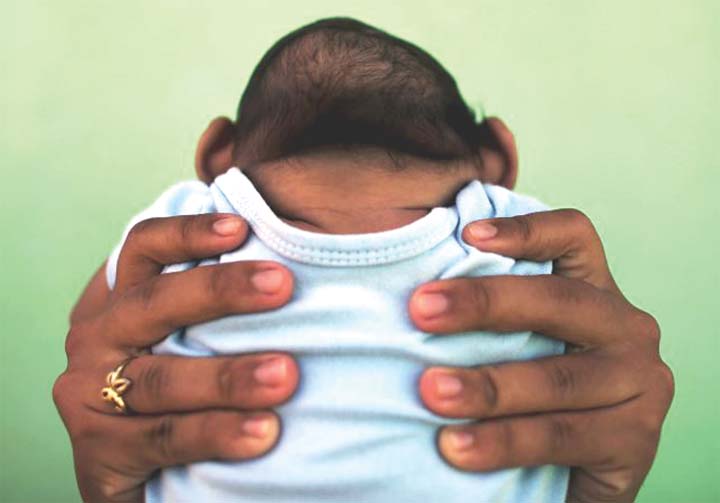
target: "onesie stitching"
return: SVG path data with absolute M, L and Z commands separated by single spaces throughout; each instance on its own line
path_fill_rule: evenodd
M 450 212 L 437 226 L 421 236 L 413 236 L 392 245 L 370 249 L 342 250 L 298 244 L 283 236 L 261 213 L 262 208 L 258 209 L 254 205 L 251 197 L 243 192 L 243 189 L 255 190 L 251 183 L 238 169 L 233 176 L 241 175 L 245 186 L 233 187 L 239 190 L 223 190 L 223 180 L 217 180 L 215 184 L 223 194 L 249 222 L 260 239 L 280 254 L 299 261 L 319 264 L 340 266 L 373 265 L 397 261 L 418 255 L 435 246 L 452 234 L 457 225 L 458 217 Z M 396 236 L 388 236 L 388 239 L 400 239 Z M 435 208 L 431 212 L 441 208 Z M 442 208 L 449 212 L 448 208 Z M 258 198 L 262 200 L 258 193 Z M 422 218 L 427 218 L 429 214 Z

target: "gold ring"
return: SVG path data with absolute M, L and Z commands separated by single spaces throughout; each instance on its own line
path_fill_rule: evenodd
M 102 388 L 101 395 L 103 400 L 112 404 L 117 411 L 126 414 L 128 413 L 128 408 L 122 396 L 125 391 L 131 386 L 132 382 L 130 379 L 121 376 L 122 372 L 128 364 L 134 357 L 130 357 L 119 365 L 111 372 L 107 375 L 106 380 L 107 386 Z

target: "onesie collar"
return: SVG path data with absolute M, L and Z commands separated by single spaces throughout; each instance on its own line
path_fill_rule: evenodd
M 237 213 L 247 220 L 253 231 L 264 244 L 282 256 L 303 263 L 338 267 L 379 265 L 404 260 L 421 254 L 436 246 L 451 235 L 457 229 L 459 218 L 456 207 L 436 207 L 419 219 L 399 228 L 374 233 L 354 234 L 328 234 L 309 231 L 291 226 L 277 217 L 249 179 L 238 168 L 234 167 L 215 180 L 211 189 L 214 193 L 223 197 Z M 481 183 L 474 180 L 469 185 Z M 458 195 L 467 190 L 468 185 Z

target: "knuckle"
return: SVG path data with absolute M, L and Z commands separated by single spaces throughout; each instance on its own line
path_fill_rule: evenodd
M 585 237 L 591 242 L 599 242 L 600 239 L 596 229 L 591 219 L 583 212 L 577 209 L 572 208 L 560 210 L 567 221 L 567 226 L 571 229 L 571 233 L 576 234 L 581 237 Z
M 568 280 L 559 276 L 551 275 L 544 279 L 546 295 L 559 305 L 564 306 L 568 310 L 573 310 L 581 308 L 585 303 L 587 299 L 586 290 L 583 286 Z
M 195 236 L 197 232 L 197 224 L 199 217 L 195 216 L 182 217 L 179 221 L 179 242 L 184 250 L 182 250 L 187 256 L 192 256 L 192 244 L 195 240 Z
M 631 469 L 624 468 L 614 470 L 604 475 L 602 480 L 602 484 L 597 488 L 591 499 L 600 502 L 616 502 L 627 497 L 627 493 L 632 490 L 636 482 L 636 476 Z
M 53 385 L 52 391 L 52 395 L 53 401 L 59 411 L 63 409 L 66 402 L 67 392 L 69 388 L 68 383 L 69 378 L 67 372 L 63 372 L 55 381 Z
M 143 235 L 147 233 L 149 229 L 153 227 L 158 219 L 156 218 L 150 218 L 136 223 L 129 231 L 125 242 L 125 246 L 134 246 L 137 242 L 141 242 L 143 239 Z
M 675 380 L 673 372 L 669 366 L 665 363 L 661 362 L 658 369 L 658 374 L 657 381 L 661 389 L 667 397 L 667 403 L 669 404 L 672 400 L 675 394 Z
M 496 458 L 497 466 L 503 466 L 516 456 L 516 449 L 518 442 L 517 433 L 516 429 L 511 421 L 502 421 L 498 424 L 497 441 L 497 449 L 494 457 Z
M 591 220 L 585 213 L 580 210 L 574 208 L 570 208 L 561 210 L 568 221 L 573 227 L 580 229 L 591 230 L 594 232 L 594 226 Z
M 68 363 L 71 364 L 79 357 L 84 356 L 91 347 L 98 342 L 98 336 L 104 332 L 100 330 L 105 319 L 105 315 L 100 317 L 88 318 L 71 323 L 64 342 L 64 347 Z M 84 358 L 80 358 L 78 363 L 86 363 Z
M 126 482 L 119 477 L 115 476 L 106 476 L 96 482 L 97 491 L 104 501 L 127 501 L 123 496 L 128 492 L 129 488 Z
M 568 417 L 558 415 L 551 418 L 549 421 L 550 445 L 553 450 L 557 451 L 566 449 L 568 445 L 571 445 L 573 440 L 576 436 L 577 426 L 573 420 Z
M 473 312 L 478 319 L 487 319 L 492 311 L 492 303 L 491 301 L 492 295 L 490 291 L 491 288 L 489 282 L 476 279 L 467 279 L 467 299 Z
M 160 359 L 149 363 L 141 368 L 136 379 L 138 384 L 136 389 L 147 394 L 153 400 L 157 400 L 165 395 L 169 388 L 171 381 L 169 374 L 169 370 L 161 363 Z
M 179 232 L 182 243 L 187 243 L 191 239 L 192 239 L 195 233 L 195 228 L 194 224 L 196 219 L 190 218 L 181 218 L 179 222 Z
M 640 335 L 645 339 L 655 344 L 659 343 L 661 335 L 661 329 L 657 320 L 650 314 L 644 311 L 637 311 L 637 324 Z
M 547 374 L 553 391 L 559 399 L 565 400 L 572 397 L 575 393 L 577 386 L 576 377 L 570 368 L 557 362 L 552 362 L 547 368 Z
M 517 231 L 521 239 L 526 242 L 531 242 L 535 236 L 534 227 L 531 223 L 529 218 L 525 215 L 521 215 L 513 218 L 517 225 Z
M 478 395 L 482 404 L 482 409 L 490 413 L 499 409 L 500 397 L 497 370 L 491 366 L 476 370 L 474 384 Z
M 167 415 L 162 417 L 149 428 L 146 433 L 147 444 L 157 451 L 161 459 L 171 462 L 177 458 L 175 441 L 176 419 L 171 415 Z
M 617 462 L 624 464 L 632 463 L 635 467 L 650 466 L 656 454 L 660 439 L 662 421 L 662 417 L 657 414 L 642 414 L 636 417 L 632 429 L 628 429 L 628 432 L 620 437 L 614 446 L 616 454 Z
M 160 277 L 153 277 L 136 286 L 133 291 L 138 307 L 140 307 L 143 312 L 151 312 L 154 308 L 154 301 L 158 283 Z
M 82 322 L 72 323 L 65 340 L 65 352 L 68 359 L 69 360 L 81 349 L 84 329 L 84 325 Z
M 637 420 L 639 424 L 639 429 L 641 434 L 637 437 L 640 440 L 642 451 L 647 451 L 649 448 L 654 450 L 655 447 L 658 442 L 660 435 L 664 417 L 664 414 L 653 411 L 638 416 Z

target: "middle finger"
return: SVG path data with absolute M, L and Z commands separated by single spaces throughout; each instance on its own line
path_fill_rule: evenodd
M 436 367 L 426 370 L 420 380 L 419 387 L 422 400 L 435 413 L 448 417 L 480 419 L 512 415 L 565 410 L 573 410 L 613 405 L 631 398 L 640 392 L 642 379 L 647 378 L 638 370 L 628 371 L 626 361 L 616 355 L 595 350 L 543 358 L 537 360 L 490 365 L 471 368 L 446 368 Z

